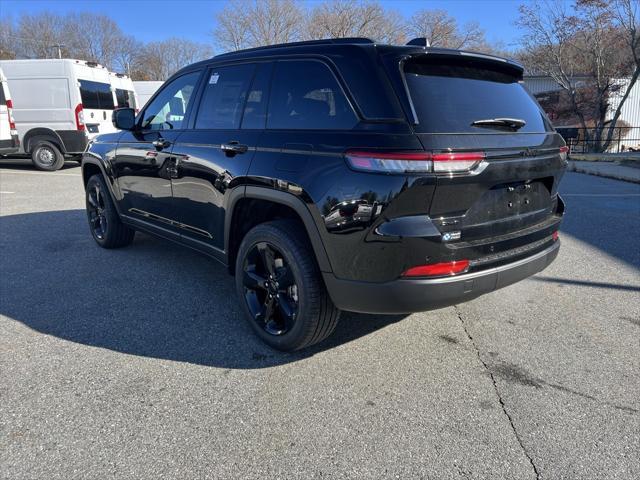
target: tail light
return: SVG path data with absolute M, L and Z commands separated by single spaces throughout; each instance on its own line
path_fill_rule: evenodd
M 12 131 L 11 134 L 14 135 L 16 130 L 16 126 L 12 111 L 13 107 L 13 104 L 11 99 L 7 99 L 9 100 L 6 100 L 6 105 L 8 112 L 10 130 Z
M 372 172 L 393 173 L 453 173 L 468 172 L 485 159 L 485 154 L 481 152 L 446 152 L 442 153 L 420 152 L 373 152 L 348 150 L 345 155 L 350 166 L 357 170 Z
M 84 119 L 83 106 L 82 104 L 78 104 L 75 109 L 75 116 L 76 126 L 78 131 L 84 131 L 85 129 Z
M 560 150 L 560 156 L 563 161 L 566 161 L 568 156 L 569 150 L 569 146 L 565 146 L 567 145 L 560 147 L 559 152 Z
M 445 276 L 449 276 L 464 272 L 469 268 L 469 260 L 456 260 L 458 261 L 445 262 L 413 267 L 405 271 L 402 275 L 404 277 L 426 277 Z
M 554 242 L 558 240 L 559 238 L 559 233 L 557 230 L 552 233 L 552 238 Z

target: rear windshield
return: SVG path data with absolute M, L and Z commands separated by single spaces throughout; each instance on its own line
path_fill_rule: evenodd
M 103 83 L 85 80 L 80 80 L 80 90 L 83 107 L 86 109 L 98 109 L 113 110 L 115 107 L 110 84 Z
M 407 84 L 419 122 L 415 130 L 421 133 L 498 133 L 515 131 L 513 127 L 485 122 L 481 125 L 473 126 L 474 122 L 495 119 L 517 119 L 525 122 L 517 131 L 527 133 L 547 131 L 551 130 L 537 104 L 520 83 L 518 78 L 500 68 L 493 67 L 491 63 L 471 60 L 444 60 L 436 58 L 406 62 L 404 69 Z
M 116 96 L 118 107 L 123 108 L 121 107 L 126 107 L 135 109 L 136 108 L 134 92 L 123 89 L 116 89 Z

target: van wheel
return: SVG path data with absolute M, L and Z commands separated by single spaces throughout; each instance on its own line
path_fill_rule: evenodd
M 52 171 L 59 170 L 64 164 L 64 156 L 55 145 L 47 141 L 39 141 L 32 150 L 31 155 L 32 161 L 36 168 L 46 171 Z
M 110 249 L 123 247 L 129 245 L 133 240 L 136 232 L 122 223 L 116 210 L 106 185 L 101 175 L 97 174 L 91 177 L 87 183 L 86 190 L 86 208 L 89 226 L 92 235 L 94 239 L 99 246 Z
M 333 332 L 338 322 L 340 312 L 331 301 L 323 282 L 311 248 L 300 223 L 290 220 L 279 220 L 258 225 L 248 232 L 240 245 L 235 267 L 236 287 L 242 310 L 257 335 L 272 348 L 285 351 L 297 350 L 322 341 Z

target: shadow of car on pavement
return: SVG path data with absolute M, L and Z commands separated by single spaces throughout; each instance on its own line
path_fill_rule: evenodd
M 104 250 L 96 245 L 89 233 L 84 210 L 67 210 L 14 215 L 0 217 L 0 236 L 2 283 L 0 313 L 39 332 L 70 341 L 129 354 L 232 369 L 261 368 L 298 361 L 321 351 L 339 346 L 401 320 L 404 316 L 384 316 L 344 313 L 334 334 L 323 342 L 302 351 L 288 354 L 275 351 L 263 344 L 254 334 L 239 310 L 233 280 L 222 265 L 194 251 L 139 233 L 131 247 L 117 250 Z

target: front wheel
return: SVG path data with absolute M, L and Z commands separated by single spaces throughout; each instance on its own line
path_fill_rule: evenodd
M 98 174 L 91 176 L 86 186 L 86 208 L 89 225 L 92 236 L 98 245 L 104 248 L 119 248 L 130 244 L 133 240 L 136 232 L 122 223 L 116 210 L 106 185 L 102 176 Z
M 322 341 L 333 332 L 337 324 L 340 312 L 333 304 L 324 285 L 310 245 L 299 222 L 288 220 L 279 220 L 258 225 L 247 233 L 240 246 L 236 262 L 236 287 L 241 306 L 247 319 L 258 336 L 272 348 L 285 351 L 297 350 Z

